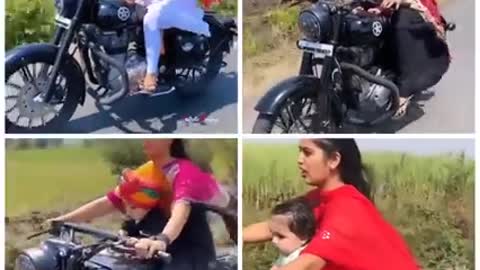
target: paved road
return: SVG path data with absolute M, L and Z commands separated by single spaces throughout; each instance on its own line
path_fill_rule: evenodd
M 474 133 L 474 104 L 475 98 L 474 94 L 475 62 L 475 5 L 474 0 L 452 0 L 442 8 L 443 13 L 447 20 L 455 22 L 457 26 L 456 31 L 450 32 L 448 37 L 453 59 L 449 70 L 440 83 L 430 90 L 433 95 L 429 100 L 419 101 L 417 106 L 412 106 L 406 118 L 401 122 L 385 124 L 372 132 L 424 133 Z M 244 98 L 244 132 L 250 132 L 257 115 L 252 109 L 258 98 Z
M 111 108 L 106 110 L 95 104 L 94 99 L 88 96 L 83 107 L 79 106 L 75 114 L 63 130 L 44 130 L 45 133 L 172 133 L 237 133 L 237 51 L 233 50 L 225 59 L 227 65 L 204 95 L 186 100 L 173 93 L 167 96 L 147 97 L 139 95 L 126 98 L 120 101 Z M 204 114 L 208 115 L 206 124 L 187 124 L 183 119 L 187 116 L 195 117 Z M 12 134 L 17 130 L 11 130 Z

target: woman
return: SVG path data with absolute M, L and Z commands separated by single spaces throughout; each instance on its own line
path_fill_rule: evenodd
M 168 269 L 184 270 L 193 269 L 207 269 L 209 263 L 216 258 L 212 235 L 206 217 L 206 210 L 213 210 L 226 217 L 228 221 L 235 220 L 234 200 L 210 175 L 203 172 L 189 160 L 186 154 L 182 139 L 153 139 L 144 141 L 144 150 L 150 161 L 144 164 L 134 171 L 125 170 L 122 175 L 122 180 L 120 184 L 105 196 L 53 220 L 75 222 L 87 222 L 99 217 L 118 211 L 125 213 L 133 220 L 124 229 L 130 236 L 141 237 L 134 241 L 137 253 L 140 257 L 149 258 L 158 251 L 167 251 L 172 254 L 173 260 Z M 153 238 L 142 238 L 141 231 L 154 236 Z M 228 222 L 230 226 L 235 226 L 234 222 Z M 228 229 L 234 231 L 237 227 Z
M 147 63 L 147 73 L 144 80 L 142 93 L 151 94 L 157 89 L 157 80 L 160 57 L 161 52 L 163 48 L 163 30 L 171 28 L 177 28 L 210 37 L 209 25 L 203 21 L 204 12 L 198 5 L 196 0 L 125 0 L 130 4 L 138 3 L 146 8 L 147 12 L 144 17 L 144 32 Z M 206 0 L 206 5 L 211 5 L 210 1 Z
M 361 155 L 354 139 L 305 139 L 300 142 L 298 164 L 302 176 L 307 184 L 316 188 L 303 196 L 313 204 L 317 227 L 315 235 L 296 260 L 280 268 L 282 270 L 377 270 L 415 270 L 419 269 L 405 242 L 392 226 L 387 223 L 371 201 L 369 184 L 365 179 L 362 167 Z M 264 242 L 272 239 L 272 234 L 266 221 L 245 227 L 243 231 L 243 242 L 248 243 Z
M 446 40 L 446 23 L 440 13 L 436 0 L 383 0 L 381 7 L 385 9 L 393 9 L 392 22 L 394 28 L 391 43 L 395 66 L 399 75 L 397 82 L 400 93 L 400 106 L 393 119 L 400 119 L 405 115 L 410 101 L 414 94 L 427 89 L 438 83 L 449 68 L 450 60 L 450 55 L 448 46 Z

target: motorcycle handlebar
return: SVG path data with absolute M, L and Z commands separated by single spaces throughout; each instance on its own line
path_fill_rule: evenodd
M 52 228 L 54 233 L 62 228 L 72 229 L 76 232 L 88 234 L 92 235 L 96 237 L 101 238 L 108 240 L 115 241 L 119 240 L 121 238 L 116 234 L 112 233 L 112 232 L 100 229 L 94 228 L 90 226 L 82 224 L 80 224 L 65 222 L 54 221 L 53 223 L 52 221 Z

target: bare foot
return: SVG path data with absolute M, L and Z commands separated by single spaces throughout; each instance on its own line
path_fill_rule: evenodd
M 156 74 L 150 73 L 149 73 L 145 76 L 144 80 L 143 85 L 144 90 L 149 92 L 153 92 L 156 90 L 157 86 L 157 78 Z
M 398 120 L 405 116 L 407 112 L 408 107 L 410 103 L 410 101 L 413 96 L 408 96 L 410 97 L 400 97 L 399 100 L 399 107 L 395 113 L 392 117 L 393 120 Z

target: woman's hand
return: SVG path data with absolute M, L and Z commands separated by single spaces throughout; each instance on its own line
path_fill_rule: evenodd
M 165 252 L 167 247 L 165 243 L 162 241 L 158 241 L 146 238 L 142 238 L 137 241 L 134 246 L 136 251 L 137 256 L 147 259 L 151 259 L 156 253 L 160 251 Z
M 381 7 L 386 8 L 394 8 L 395 10 L 399 9 L 400 6 L 403 2 L 403 0 L 383 0 Z
M 379 15 L 383 12 L 378 8 L 370 8 L 372 9 L 368 9 L 368 12 L 376 15 Z
M 43 229 L 47 230 L 52 228 L 52 223 L 56 222 L 63 221 L 63 218 L 61 217 L 57 217 L 55 218 L 51 218 L 46 220 L 40 225 L 42 229 Z

